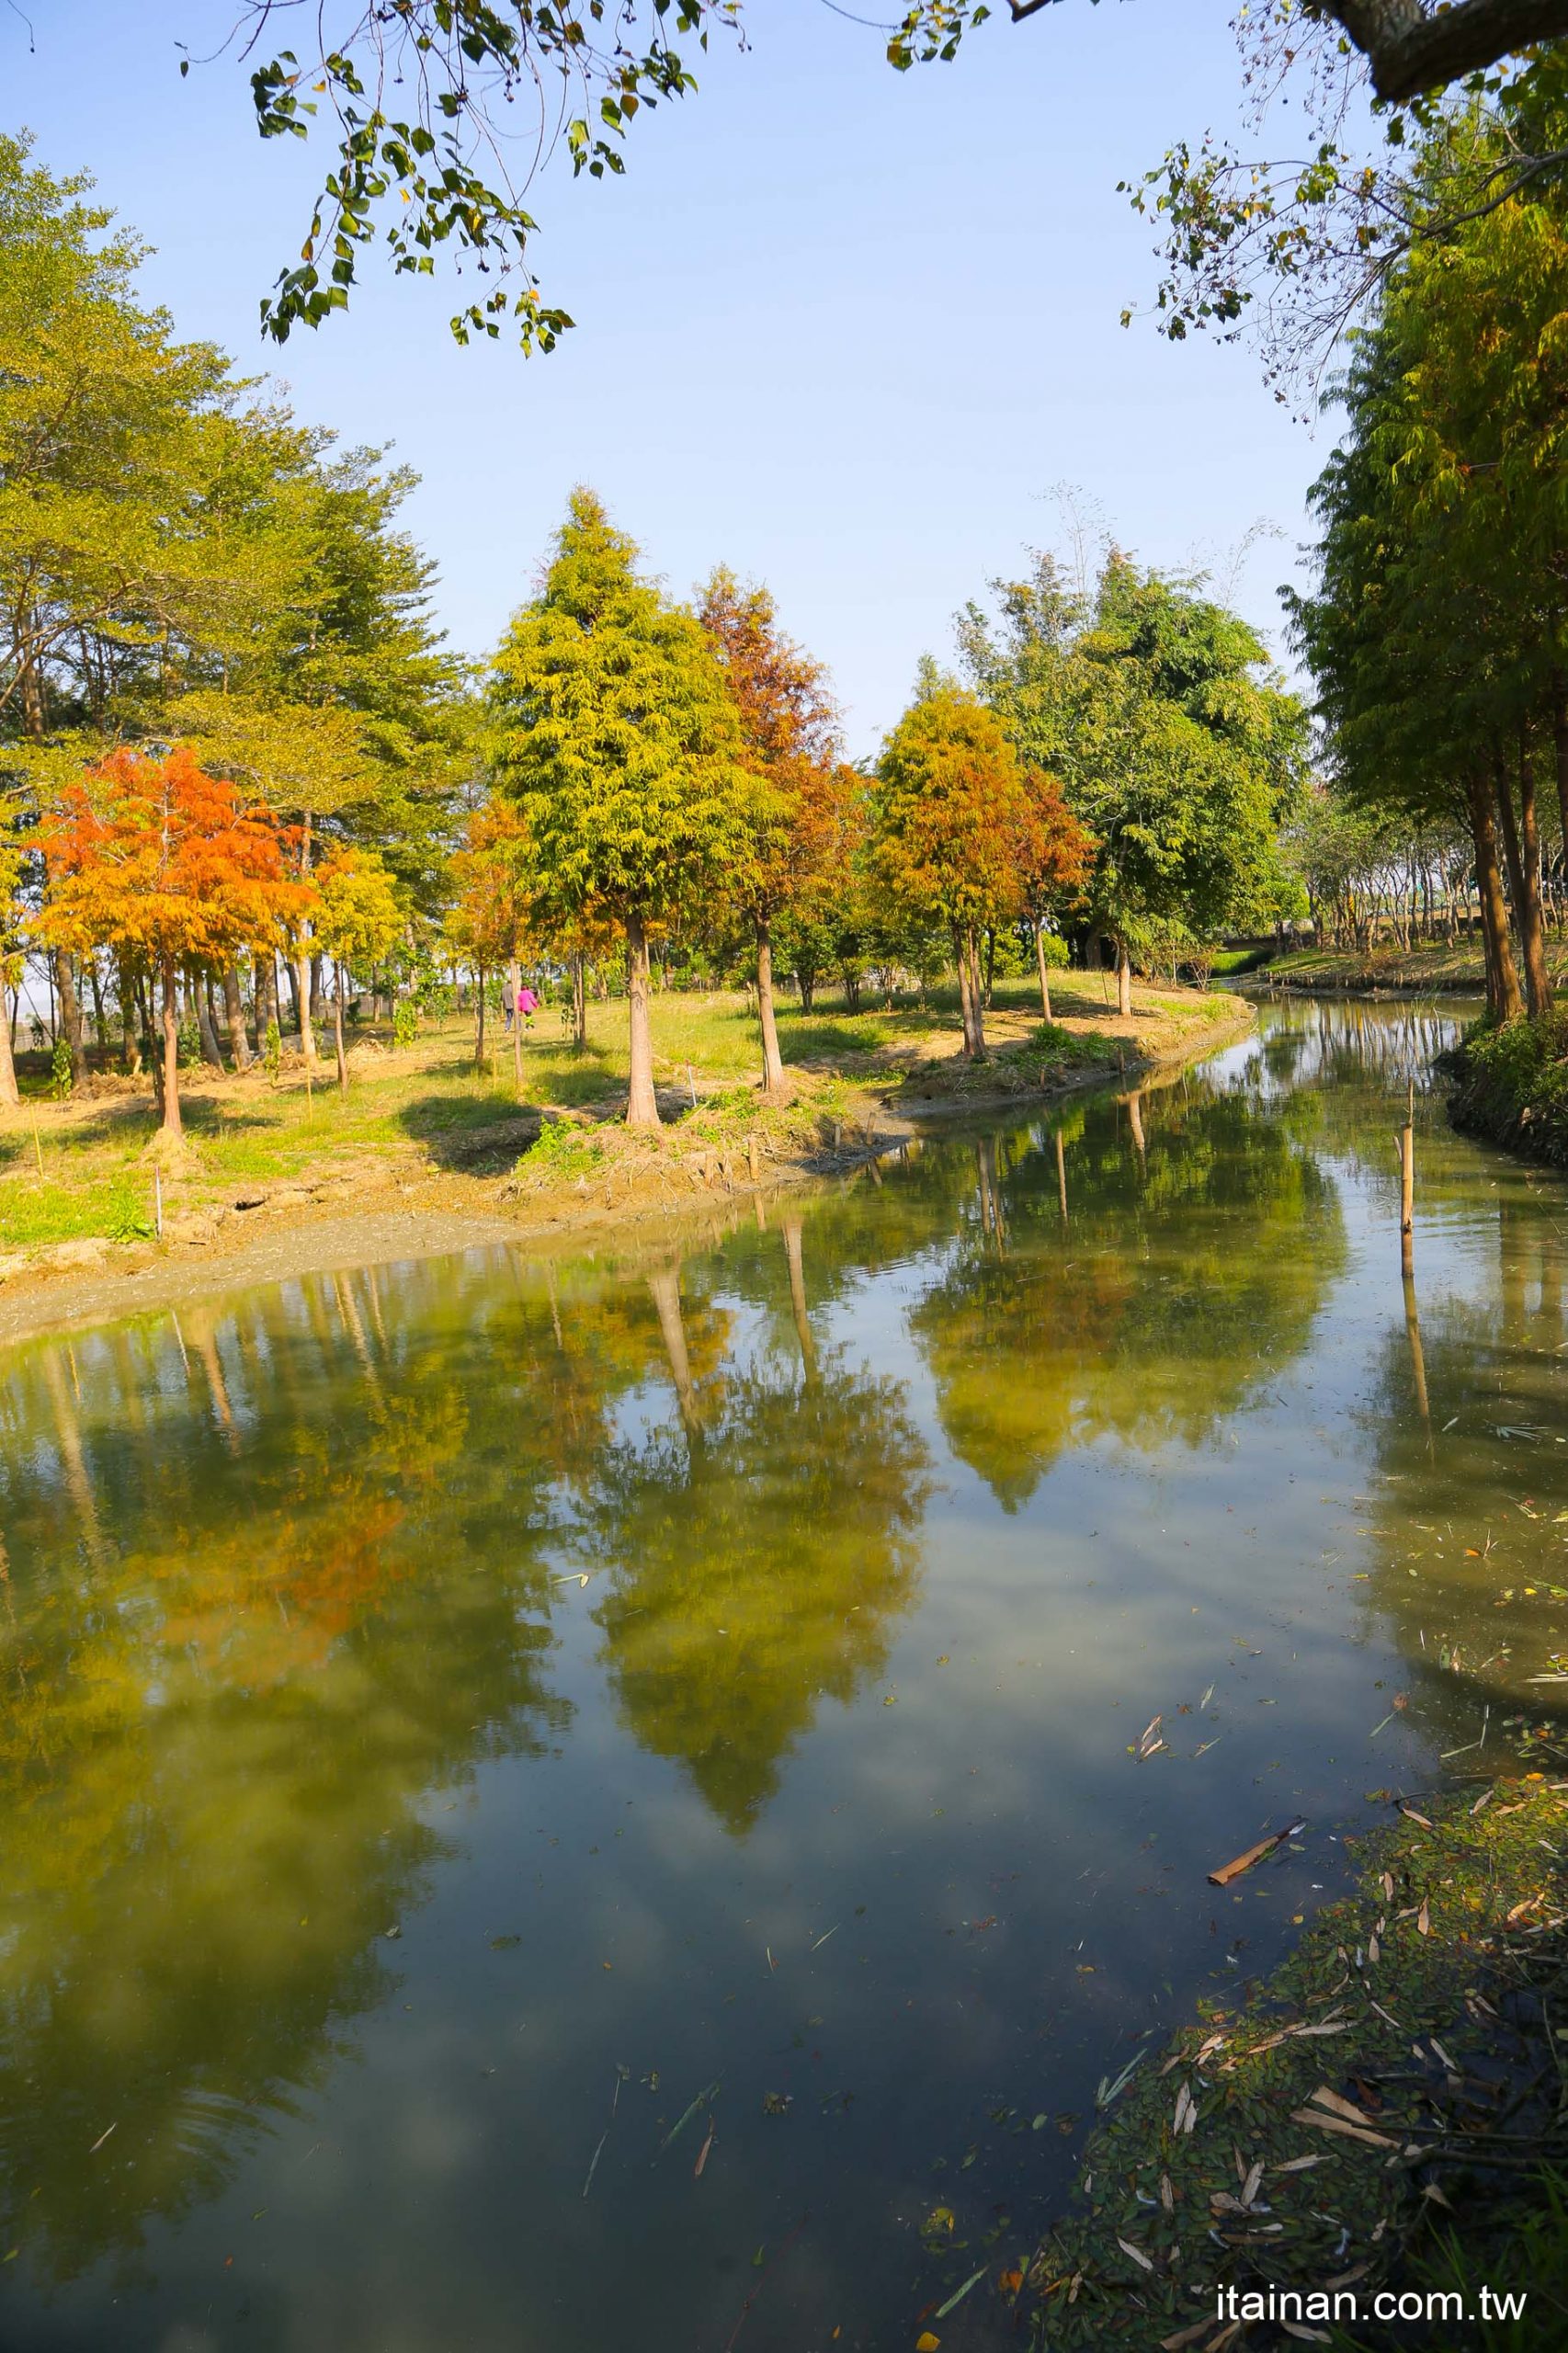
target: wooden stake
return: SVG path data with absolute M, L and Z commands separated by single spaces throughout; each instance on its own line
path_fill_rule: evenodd
M 1402 1265 L 1407 1273 L 1413 1267 L 1414 1120 L 1414 1081 L 1410 1082 L 1406 1122 L 1400 1133 Z

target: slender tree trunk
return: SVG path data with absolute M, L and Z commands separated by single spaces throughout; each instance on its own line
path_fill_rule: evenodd
M 1117 969 L 1118 1013 L 1120 1017 L 1131 1017 L 1132 1010 L 1131 996 L 1131 970 L 1130 958 L 1125 944 L 1119 939 L 1117 943 Z
M 96 951 L 87 958 L 85 966 L 94 1006 L 95 1042 L 102 1054 L 106 1035 L 105 1015 L 101 978 Z
M 481 964 L 477 969 L 475 1055 L 475 1073 L 483 1073 L 485 1043 L 485 968 Z
M 764 1094 L 772 1098 L 781 1095 L 785 1086 L 785 1076 L 777 1029 L 770 933 L 766 918 L 758 918 L 756 926 L 756 981 L 763 1052 Z
M 1518 927 L 1525 969 L 1527 1006 L 1532 1017 L 1545 1009 L 1546 998 L 1544 951 L 1540 933 L 1539 899 L 1533 901 L 1528 887 L 1521 849 L 1517 822 L 1506 766 L 1500 753 L 1494 758 L 1494 787 L 1515 920 Z
M 995 926 L 987 926 L 985 933 L 985 948 L 983 986 L 982 1000 L 983 1010 L 988 1011 L 992 1008 L 994 996 L 995 942 Z
M 116 973 L 122 1034 L 122 1056 L 125 1071 L 131 1074 L 139 1074 L 142 1066 L 137 1020 L 137 1004 L 135 989 L 124 955 L 117 955 Z
M 238 1071 L 247 1068 L 252 1056 L 246 1030 L 238 966 L 232 961 L 223 968 L 222 987 L 226 1021 L 234 1067 Z
M 205 1063 L 222 1073 L 223 1065 L 208 1002 L 205 985 L 201 977 L 193 975 L 187 981 L 188 994 L 195 1003 L 201 1054 Z
M 858 1015 L 861 1006 L 861 984 L 859 972 L 853 967 L 846 965 L 843 970 L 846 1008 L 851 1015 Z
M 312 1063 L 317 1058 L 310 1008 L 310 949 L 308 933 L 302 933 L 298 944 L 291 975 L 301 1055 Z M 312 813 L 307 808 L 303 816 L 301 848 L 301 878 L 309 881 L 312 866 Z
M 1483 768 L 1477 765 L 1466 783 L 1474 853 L 1483 944 L 1487 959 L 1489 1007 L 1496 1022 L 1516 1019 L 1523 1008 L 1512 949 L 1497 855 L 1495 822 Z
M 166 1138 L 178 1141 L 184 1139 L 178 1086 L 178 1020 L 176 964 L 173 958 L 165 958 L 163 965 L 163 1053 L 161 1103 L 161 1132 Z
M 803 1014 L 809 1015 L 812 1012 L 815 983 L 814 976 L 797 969 L 796 979 Z
M 318 952 L 311 957 L 311 1016 L 313 1029 L 319 1028 L 324 1017 L 324 957 Z
M 523 1018 L 518 1001 L 521 984 L 519 962 L 514 956 L 508 966 L 507 986 L 510 993 L 510 1005 L 512 1022 L 515 1095 L 520 1102 L 524 1094 L 522 1037 Z
M 9 988 L 0 977 L 0 1106 L 15 1107 L 19 1103 L 19 1093 L 16 1074 L 13 1051 Z
M 273 949 L 267 948 L 257 951 L 255 968 L 256 982 L 255 995 L 256 1051 L 258 1056 L 265 1053 L 268 1023 L 278 1022 L 278 1006 L 277 961 Z
M 56 949 L 53 957 L 53 971 L 60 1011 L 60 1033 L 63 1038 L 70 1052 L 73 1080 L 81 1076 L 85 1066 L 82 1024 L 71 957 L 64 949 Z
M 1541 854 L 1536 800 L 1536 782 L 1526 727 L 1521 723 L 1518 739 L 1518 758 L 1520 809 L 1520 851 L 1525 896 L 1527 981 L 1533 995 L 1539 990 L 1539 1001 L 1532 1009 L 1541 1013 L 1551 1007 L 1551 989 L 1545 944 L 1545 928 L 1541 888 Z
M 1049 1023 L 1052 1018 L 1045 945 L 1046 935 L 1043 924 L 1036 923 L 1035 933 L 1040 991 L 1043 1017 Z
M 579 952 L 570 959 L 574 1045 L 578 1051 L 585 1051 L 587 1042 L 586 1030 L 585 957 Z
M 1554 672 L 1552 685 L 1552 721 L 1555 774 L 1564 860 L 1568 860 L 1568 682 L 1561 672 Z
M 978 941 L 973 927 L 955 928 L 954 940 L 959 972 L 961 1017 L 965 1053 L 973 1062 L 983 1058 L 984 1047 L 981 972 Z
M 341 1095 L 347 1096 L 348 1083 L 344 1040 L 343 1016 L 346 975 L 344 965 L 339 961 L 335 964 L 335 985 L 334 995 L 334 1033 L 337 1080 Z
M 649 1007 L 649 955 L 643 919 L 640 914 L 629 914 L 626 920 L 630 1009 L 630 1083 L 627 1125 L 633 1128 L 657 1128 L 662 1124 L 653 1083 Z

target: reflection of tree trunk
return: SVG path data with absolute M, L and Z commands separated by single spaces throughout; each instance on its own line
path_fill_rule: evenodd
M 50 1346 L 42 1352 L 41 1364 L 53 1411 L 56 1440 L 66 1487 L 81 1527 L 84 1547 L 95 1568 L 102 1564 L 103 1547 L 91 1480 L 82 1445 L 75 1407 L 62 1374 L 58 1348 Z
M 1062 1226 L 1066 1227 L 1069 1221 L 1068 1198 L 1063 1143 L 1062 1133 L 1059 1128 L 1054 1134 L 1055 1157 L 1057 1169 L 1060 1214 Z
M 1525 1345 L 1528 1326 L 1526 1252 L 1520 1222 L 1508 1203 L 1498 1203 L 1499 1296 L 1502 1313 L 1502 1336 L 1505 1346 L 1515 1348 Z
M 1043 1018 L 1049 1023 L 1052 1018 L 1046 951 L 1046 930 L 1043 922 L 1036 922 L 1035 933 L 1040 991 Z
M 1127 1097 L 1131 1130 L 1141 1168 L 1146 1167 L 1146 1153 L 1145 1137 L 1141 1112 L 1142 1092 L 1136 1089 Z
M 689 1362 L 683 1321 L 679 1283 L 679 1264 L 647 1276 L 648 1286 L 657 1312 L 664 1345 L 682 1417 L 689 1434 L 696 1435 L 697 1423 Z
M 764 1094 L 772 1097 L 781 1094 L 784 1087 L 784 1072 L 778 1040 L 774 996 L 771 939 L 767 918 L 759 917 L 756 924 L 756 979 L 763 1052 Z
M 195 1343 L 206 1374 L 215 1415 L 233 1451 L 237 1437 L 233 1416 L 210 1312 L 199 1310 Z
M 627 1123 L 630 1128 L 659 1128 L 661 1121 L 653 1083 L 649 1001 L 649 957 L 645 926 L 640 912 L 626 915 L 629 979 L 631 1064 Z
M 557 1347 L 564 1353 L 564 1345 L 560 1313 L 556 1272 L 553 1263 L 547 1260 L 545 1268 L 547 1291 L 550 1304 L 552 1327 Z
M 1421 1418 L 1430 1433 L 1430 1413 L 1423 1348 L 1418 1316 L 1416 1294 L 1413 1272 L 1407 1268 L 1403 1275 L 1403 1291 L 1406 1334 L 1410 1351 L 1416 1403 Z
M 809 1323 L 803 1277 L 802 1229 L 798 1218 L 786 1222 L 783 1231 L 793 1316 L 803 1361 L 808 1377 L 814 1372 L 816 1361 L 814 1344 Z
M 1489 1009 L 1497 1021 L 1508 1021 L 1523 1010 L 1497 858 L 1496 829 L 1483 771 L 1477 766 L 1467 781 L 1467 795 L 1474 853 L 1487 972 Z
M 353 1296 L 352 1278 L 334 1275 L 332 1279 L 342 1318 L 348 1331 L 366 1374 L 374 1383 L 375 1365 Z

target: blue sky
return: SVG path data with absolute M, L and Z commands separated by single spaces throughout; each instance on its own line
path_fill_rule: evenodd
M 1284 534 L 1256 542 L 1239 574 L 1236 601 L 1278 641 L 1277 585 L 1295 573 L 1305 489 L 1327 451 L 1272 400 L 1246 350 L 1169 345 L 1120 310 L 1150 298 L 1157 274 L 1148 232 L 1116 189 L 1180 137 L 1234 121 L 1239 64 L 1221 6 L 1070 0 L 1019 27 L 993 19 L 950 64 L 893 74 L 881 39 L 812 0 L 755 0 L 746 53 L 721 41 L 699 70 L 699 94 L 634 126 L 624 181 L 595 186 L 551 167 L 533 191 L 542 288 L 580 323 L 551 358 L 450 343 L 450 289 L 388 279 L 373 258 L 356 308 L 279 350 L 259 339 L 257 301 L 308 226 L 313 152 L 253 136 L 244 70 L 230 56 L 177 74 L 179 40 L 199 55 L 223 39 L 237 0 L 0 0 L 0 121 L 30 128 L 51 168 L 91 168 L 104 196 L 157 247 L 144 281 L 187 333 L 221 341 L 244 368 L 281 378 L 298 412 L 356 442 L 387 442 L 424 477 L 409 521 L 441 567 L 440 615 L 459 647 L 481 654 L 527 593 L 572 483 L 591 481 L 676 594 L 721 560 L 771 585 L 788 627 L 832 665 L 858 753 L 896 719 L 922 651 L 949 654 L 954 608 L 1058 531 L 1051 485 L 1074 483 L 1144 562 L 1219 563 L 1260 518 Z M 358 15 L 359 0 L 328 0 L 328 22 Z M 304 8 L 287 14 L 283 39 L 306 32 Z

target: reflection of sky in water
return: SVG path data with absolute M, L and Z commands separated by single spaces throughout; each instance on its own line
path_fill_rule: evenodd
M 1417 1279 L 1430 1415 L 1420 1419 L 1397 1258 L 1392 1143 L 1405 1068 L 1440 1044 L 1439 1024 L 1403 1008 L 1267 1008 L 1265 1037 L 1141 1099 L 1142 1166 L 1127 1107 L 1098 1098 L 1065 1108 L 1066 1232 L 1050 1127 L 934 1139 L 910 1164 L 689 1245 L 673 1289 L 668 1256 L 541 1270 L 506 1252 L 306 1283 L 10 1358 L 3 1484 L 9 1603 L 8 1853 L 0 1869 L 6 2242 L 0 2340 L 16 2347 L 353 2348 L 723 2347 L 744 2311 L 745 2348 L 905 2344 L 915 2313 L 977 2267 L 1019 2258 L 1067 2186 L 1094 2084 L 1194 1998 L 1270 1962 L 1375 1786 L 1418 1785 L 1554 1648 L 1550 1599 L 1496 1601 L 1560 1559 L 1558 1186 L 1466 1145 L 1420 1104 Z M 1225 1893 L 1205 1872 L 1300 1809 L 1307 1852 Z M 943 2331 L 958 2346 L 1000 2342 L 995 2301 L 980 2288 Z M 658 2150 L 688 2102 L 717 2078 L 715 2143 L 698 2180 L 707 2110 Z M 785 1228 L 797 1222 L 812 1377 L 803 1371 Z M 915 2225 L 943 2203 L 963 2244 L 933 2262 Z M 1127 1752 L 1156 1713 L 1167 1749 L 1141 1766 Z M 1477 1681 L 1432 1664 L 1454 1638 Z M 1478 1570 L 1460 1520 L 1494 1535 Z

